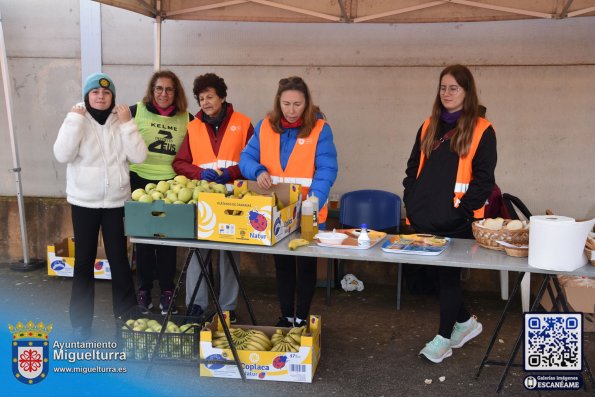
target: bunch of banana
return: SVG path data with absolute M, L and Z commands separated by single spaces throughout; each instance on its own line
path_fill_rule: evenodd
M 240 350 L 263 351 L 267 351 L 271 349 L 273 345 L 268 336 L 262 331 L 252 329 L 246 330 L 238 328 L 231 328 L 230 331 L 232 342 L 236 349 Z M 215 331 L 213 334 L 213 339 L 212 343 L 213 347 L 224 349 L 230 348 L 229 343 L 223 331 Z
M 303 239 L 292 239 L 288 244 L 288 248 L 291 250 L 295 250 L 300 247 L 309 245 L 311 243 L 307 240 Z
M 273 346 L 271 351 L 286 352 L 298 352 L 300 348 L 301 344 L 301 336 L 306 332 L 306 325 L 301 327 L 294 327 L 284 336 L 282 330 L 277 329 L 271 339 Z

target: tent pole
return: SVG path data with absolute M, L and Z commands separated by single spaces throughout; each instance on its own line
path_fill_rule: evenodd
M 13 168 L 9 171 L 14 173 L 17 187 L 17 199 L 19 212 L 23 257 L 23 262 L 16 263 L 10 267 L 14 270 L 34 270 L 40 267 L 38 261 L 30 261 L 28 250 L 27 234 L 24 201 L 22 192 L 21 177 L 21 169 L 19 163 L 18 150 L 16 137 L 14 133 L 13 115 L 12 108 L 12 90 L 9 77 L 7 56 L 2 23 L 2 16 L 0 12 L 0 48 L 1 54 L 0 59 L 0 63 L 3 81 L 8 124 L 13 162 Z
M 160 15 L 161 9 L 161 3 L 159 0 L 157 3 L 157 14 L 155 18 L 154 35 L 154 71 L 159 71 L 161 67 L 161 36 L 162 16 Z

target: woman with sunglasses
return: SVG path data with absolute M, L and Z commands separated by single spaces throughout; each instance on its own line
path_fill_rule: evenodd
M 299 178 L 303 181 L 302 188 L 303 200 L 309 195 L 315 195 L 321 205 L 318 218 L 320 230 L 324 228 L 327 214 L 327 198 L 330 190 L 336 179 L 338 170 L 337 155 L 330 126 L 324 119 L 318 107 L 314 105 L 309 88 L 300 76 L 280 79 L 272 110 L 266 118 L 257 124 L 254 135 L 242 153 L 240 163 L 241 173 L 249 179 L 257 181 L 260 188 L 269 189 L 273 183 L 281 182 L 286 178 Z M 317 258 L 274 255 L 278 293 L 281 309 L 281 315 L 277 327 L 300 326 L 307 321 L 315 289 L 317 272 Z
M 483 217 L 485 203 L 492 191 L 495 179 L 494 174 L 497 158 L 495 131 L 489 121 L 479 116 L 480 107 L 474 79 L 469 69 L 461 64 L 447 67 L 441 72 L 431 115 L 419 130 L 407 165 L 403 196 L 409 222 L 416 232 L 459 238 L 473 238 L 471 225 L 474 220 Z M 460 268 L 438 267 L 434 268 L 439 282 L 440 320 L 438 334 L 419 353 L 437 364 L 452 354 L 452 348 L 459 348 L 482 332 L 482 325 L 467 310 L 464 304 L 460 282 Z
M 184 90 L 177 75 L 167 70 L 154 72 L 150 79 L 143 100 L 129 108 L 148 149 L 147 159 L 143 163 L 130 165 L 130 177 L 132 191 L 144 187 L 149 183 L 156 183 L 160 181 L 173 179 L 176 174 L 172 167 L 172 163 L 185 137 L 188 123 L 194 118 L 187 112 L 187 101 Z M 174 280 L 176 268 L 176 247 L 142 244 L 136 244 L 136 262 L 139 286 L 137 299 L 142 311 L 147 314 L 153 307 L 151 293 L 155 276 L 158 280 L 160 289 L 160 305 L 161 314 L 165 314 L 173 303 L 171 314 L 176 314 L 177 310 L 173 301 Z

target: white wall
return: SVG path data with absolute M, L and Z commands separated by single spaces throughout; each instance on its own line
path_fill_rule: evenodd
M 205 72 L 214 72 L 224 77 L 229 87 L 227 99 L 256 122 L 270 110 L 278 79 L 294 74 L 304 77 L 333 128 L 341 169 L 335 189 L 339 193 L 360 188 L 379 188 L 402 194 L 401 182 L 416 131 L 430 111 L 440 70 L 447 64 L 458 62 L 470 65 L 480 90 L 480 97 L 497 132 L 499 155 L 497 180 L 503 191 L 518 195 L 535 214 L 551 207 L 556 213 L 582 218 L 595 216 L 595 184 L 593 180 L 595 135 L 595 17 L 562 20 L 435 24 L 378 25 L 370 24 L 294 24 L 166 21 L 163 26 L 162 64 L 178 73 L 185 86 L 193 113 L 198 109 L 191 92 L 193 77 Z M 15 122 L 19 136 L 25 196 L 64 196 L 65 167 L 53 161 L 51 146 L 67 109 L 80 98 L 79 17 L 77 0 L 54 2 L 0 0 L 14 88 Z M 141 98 L 153 65 L 153 20 L 108 6 L 102 6 L 104 70 L 116 80 L 118 102 L 133 103 Z M 9 173 L 0 173 L 0 195 L 14 195 L 14 180 Z M 0 168 L 10 169 L 9 145 L 1 145 Z M 0 127 L 4 132 L 5 108 L 0 111 Z

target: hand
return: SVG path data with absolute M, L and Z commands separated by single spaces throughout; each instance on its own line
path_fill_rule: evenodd
M 216 183 L 221 184 L 225 184 L 229 182 L 231 178 L 230 172 L 229 172 L 227 168 L 223 168 L 223 169 L 218 170 L 222 172 L 222 174 L 218 176 L 215 180 Z
M 81 115 L 84 115 L 86 111 L 85 107 L 81 105 L 76 105 L 71 108 L 71 112 L 73 112 L 77 113 Z
M 204 169 L 201 174 L 201 179 L 204 180 L 209 181 L 207 182 L 215 181 L 219 175 L 218 174 L 215 170 L 211 169 Z
M 129 107 L 126 105 L 116 105 L 114 109 L 121 123 L 125 123 L 131 120 L 131 116 Z
M 265 171 L 258 175 L 257 179 L 257 183 L 259 187 L 265 189 L 269 189 L 272 185 L 272 180 L 269 173 Z

